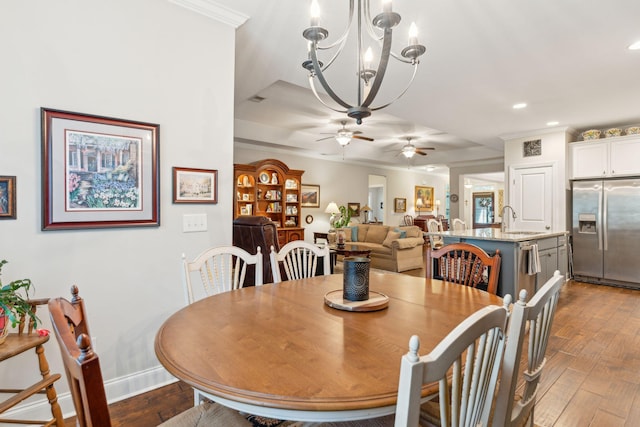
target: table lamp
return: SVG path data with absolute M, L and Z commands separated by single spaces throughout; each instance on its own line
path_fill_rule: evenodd
M 364 214 L 364 222 L 367 223 L 368 223 L 368 214 L 372 209 L 367 205 L 365 205 L 365 206 L 361 208 L 361 210 Z
M 418 198 L 416 202 L 416 208 L 418 211 L 418 217 L 420 214 L 420 210 L 423 206 L 423 203 L 421 198 Z
M 337 214 L 341 213 L 336 203 L 332 201 L 327 207 L 324 212 L 326 213 L 330 213 L 331 215 L 329 222 L 330 224 L 330 230 L 334 230 L 334 223 L 336 218 L 336 214 Z

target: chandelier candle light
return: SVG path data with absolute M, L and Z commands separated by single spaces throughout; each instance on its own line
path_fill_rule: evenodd
M 320 26 L 320 10 L 317 0 L 311 0 L 311 26 L 302 33 L 309 43 L 308 59 L 301 64 L 309 73 L 310 86 L 316 97 L 327 107 L 337 112 L 346 113 L 350 117 L 356 119 L 357 124 L 361 124 L 363 118 L 369 117 L 372 112 L 386 107 L 402 96 L 408 89 L 415 77 L 420 56 L 425 53 L 426 48 L 418 42 L 416 25 L 412 23 L 410 27 L 408 44 L 401 52 L 401 57 L 391 51 L 393 28 L 400 23 L 401 15 L 392 11 L 391 0 L 383 0 L 382 12 L 370 19 L 370 0 L 349 0 L 349 19 L 343 35 L 335 42 L 327 46 L 320 46 L 319 43 L 328 37 L 328 30 Z M 323 74 L 342 52 L 354 20 L 354 6 L 357 2 L 357 102 L 353 104 L 347 103 L 332 90 Z M 384 104 L 374 107 L 372 103 L 377 95 L 385 75 L 390 56 L 401 62 L 413 65 L 413 74 L 405 89 L 394 99 Z M 363 36 L 365 32 L 370 35 L 373 41 L 381 45 L 380 59 L 376 69 L 372 69 L 373 51 L 369 46 L 363 54 Z M 340 106 L 335 108 L 324 102 L 321 98 L 314 83 L 316 76 L 325 92 Z M 337 50 L 325 66 L 318 58 L 318 51 L 337 47 Z M 382 30 L 382 35 L 375 30 Z

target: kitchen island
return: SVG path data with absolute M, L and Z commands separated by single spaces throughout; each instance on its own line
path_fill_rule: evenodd
M 460 231 L 431 232 L 426 234 L 442 236 L 445 244 L 463 242 L 475 245 L 483 249 L 490 255 L 494 255 L 497 249 L 501 251 L 501 264 L 497 294 L 502 297 L 506 294 L 511 294 L 515 299 L 522 288 L 528 291 L 528 300 L 553 274 L 556 269 L 566 277 L 568 267 L 567 244 L 568 231 L 546 231 L 542 232 L 528 231 L 504 231 L 494 228 L 485 228 Z M 528 274 L 530 248 L 534 244 L 538 246 L 540 261 L 540 272 L 536 274 Z

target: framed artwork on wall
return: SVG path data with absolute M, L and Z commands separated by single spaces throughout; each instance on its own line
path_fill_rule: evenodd
M 16 206 L 16 176 L 0 176 L 0 219 L 17 219 Z
M 315 185 L 301 184 L 301 207 L 312 207 L 316 208 L 320 207 L 320 185 Z
M 415 186 L 414 201 L 414 206 L 419 206 L 418 200 L 421 200 L 421 209 L 430 210 L 434 210 L 434 191 L 433 187 L 419 186 Z
M 213 204 L 217 203 L 217 170 L 197 169 L 189 168 L 173 167 L 173 203 L 202 203 Z M 244 194 L 242 200 L 249 201 L 249 194 Z
M 70 112 L 45 108 L 41 108 L 42 154 L 42 203 L 43 211 L 42 230 L 77 229 L 145 226 L 160 226 L 159 181 L 159 125 L 155 124 Z
M 360 215 L 360 203 L 349 202 L 348 204 L 348 208 L 351 209 L 352 213 L 352 217 L 359 217 Z
M 394 198 L 394 212 L 398 213 L 402 213 L 406 212 L 406 198 Z

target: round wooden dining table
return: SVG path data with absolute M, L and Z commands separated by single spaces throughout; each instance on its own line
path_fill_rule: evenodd
M 369 280 L 370 291 L 389 296 L 388 307 L 378 311 L 354 312 L 329 307 L 324 300 L 325 294 L 343 288 L 343 274 L 336 274 L 239 289 L 205 298 L 190 305 L 170 316 L 160 328 L 155 339 L 155 352 L 162 365 L 175 377 L 187 383 L 220 404 L 252 414 L 280 419 L 312 422 L 345 421 L 370 418 L 395 413 L 401 358 L 408 350 L 409 338 L 416 333 L 421 339 L 420 354 L 427 354 L 457 325 L 474 312 L 488 305 L 502 305 L 501 298 L 466 286 L 400 274 L 386 274 L 371 271 Z M 423 387 L 424 397 L 437 394 L 437 385 Z

